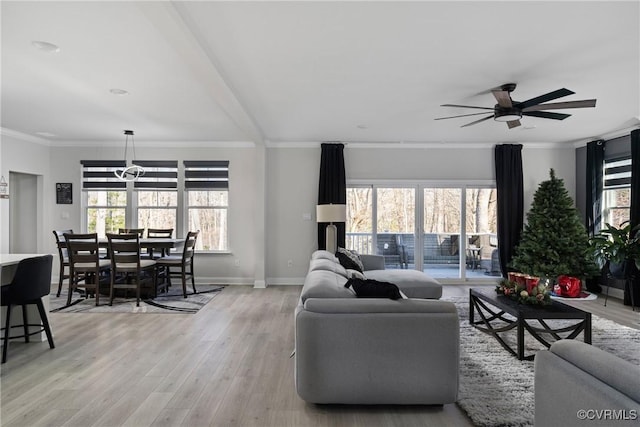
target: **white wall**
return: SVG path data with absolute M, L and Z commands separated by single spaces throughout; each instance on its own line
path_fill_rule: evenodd
M 320 157 L 320 148 L 318 144 L 310 148 L 270 147 L 266 149 L 266 230 L 263 242 L 254 215 L 260 197 L 256 172 L 256 148 L 183 147 L 179 149 L 136 147 L 136 158 L 141 159 L 175 159 L 180 161 L 198 159 L 228 159 L 230 163 L 229 235 L 231 254 L 198 254 L 196 264 L 199 279 L 221 283 L 254 284 L 256 266 L 264 265 L 267 284 L 301 284 L 308 268 L 309 255 L 317 248 L 317 226 L 315 221 Z M 45 184 L 43 203 L 46 214 L 42 222 L 40 251 L 56 253 L 52 230 L 66 228 L 81 231 L 80 193 L 81 189 L 80 159 L 120 159 L 123 153 L 120 143 L 110 147 L 50 147 L 3 137 L 0 153 L 1 172 L 7 178 L 8 170 L 43 175 Z M 494 180 L 494 151 L 492 146 L 471 149 L 454 146 L 416 148 L 392 147 L 359 147 L 352 143 L 345 148 L 347 180 Z M 548 179 L 549 169 L 554 168 L 558 177 L 563 178 L 571 197 L 575 194 L 575 167 L 574 148 L 555 145 L 526 146 L 523 150 L 525 213 L 529 208 L 535 191 L 541 181 Z M 55 186 L 56 182 L 73 182 L 73 205 L 55 205 Z M 4 231 L 8 229 L 8 200 L 0 200 L 0 251 L 8 251 L 8 240 Z M 256 245 L 266 244 L 265 259 L 256 259 Z
M 317 227 L 315 221 L 315 206 L 317 202 L 320 150 L 319 146 L 311 148 L 269 148 L 267 158 L 267 279 L 270 284 L 301 283 L 308 269 L 308 259 L 311 252 L 317 248 Z M 389 146 L 360 148 L 354 144 L 345 148 L 345 164 L 347 180 L 382 180 L 437 181 L 474 180 L 495 181 L 494 150 L 492 146 L 475 149 L 452 147 L 406 148 Z M 525 215 L 529 208 L 538 185 L 549 177 L 549 169 L 554 168 L 558 177 L 563 178 L 570 195 L 574 196 L 575 174 L 574 148 L 551 145 L 523 148 L 524 199 Z M 303 219 L 304 213 L 311 213 L 311 221 Z M 293 265 L 288 267 L 288 260 L 292 260 Z
M 35 175 L 39 176 L 38 195 L 38 205 L 41 213 L 36 220 L 37 228 L 37 253 L 50 252 L 46 231 L 51 229 L 49 216 L 45 214 L 55 196 L 55 184 L 52 184 L 52 179 L 50 173 L 50 149 L 45 141 L 39 141 L 35 138 L 23 139 L 3 132 L 0 144 L 0 174 L 9 183 L 10 173 L 14 172 Z M 11 194 L 9 199 L 0 199 L 0 252 L 5 253 L 9 252 L 9 229 Z
M 312 148 L 268 148 L 267 159 L 267 239 L 266 251 L 268 284 L 300 284 L 308 269 L 310 255 L 317 247 L 317 227 L 315 211 L 318 198 L 318 187 L 320 160 L 320 146 Z M 310 215 L 310 219 L 305 219 L 304 214 Z M 293 265 L 287 264 L 290 259 Z

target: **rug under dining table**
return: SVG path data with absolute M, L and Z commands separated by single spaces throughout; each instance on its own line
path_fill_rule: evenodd
M 169 290 L 153 299 L 141 299 L 140 306 L 136 306 L 136 300 L 134 292 L 130 292 L 126 297 L 115 298 L 112 306 L 109 306 L 109 296 L 101 294 L 99 300 L 100 306 L 95 306 L 95 297 L 87 298 L 79 292 L 74 292 L 71 304 L 66 305 L 68 289 L 63 289 L 60 297 L 56 297 L 56 290 L 52 289 L 50 296 L 50 311 L 64 313 L 156 313 L 191 314 L 196 313 L 220 293 L 224 287 L 219 285 L 196 285 L 197 293 L 193 294 L 189 284 L 187 298 L 184 298 L 181 285 L 174 284 Z

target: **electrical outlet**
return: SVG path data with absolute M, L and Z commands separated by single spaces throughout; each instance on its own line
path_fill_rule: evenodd
M 288 260 L 287 262 L 287 266 L 290 268 L 293 267 L 293 262 L 292 260 Z
M 234 263 L 236 267 L 239 267 L 240 266 L 240 262 L 239 259 L 235 259 L 235 263 Z

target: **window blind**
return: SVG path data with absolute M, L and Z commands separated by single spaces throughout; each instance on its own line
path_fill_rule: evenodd
M 110 190 L 126 189 L 126 182 L 120 180 L 114 175 L 114 171 L 126 167 L 126 162 L 123 160 L 81 160 L 82 168 L 82 190 L 103 189 L 112 189 Z
M 145 173 L 134 182 L 134 188 L 139 189 L 177 189 L 178 163 L 177 161 L 165 161 L 157 160 L 153 161 L 135 160 L 131 163 L 142 167 L 145 169 Z
M 229 161 L 210 161 L 205 160 L 201 161 L 184 161 L 185 173 L 185 190 L 207 189 L 228 190 L 229 182 Z
M 606 160 L 605 159 L 604 172 L 604 189 L 625 188 L 631 186 L 631 173 L 632 165 L 630 157 Z

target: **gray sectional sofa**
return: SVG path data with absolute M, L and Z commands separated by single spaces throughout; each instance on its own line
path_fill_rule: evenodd
M 343 286 L 354 273 L 343 268 L 333 254 L 323 251 L 318 251 L 313 254 L 295 314 L 295 382 L 298 395 L 307 402 L 323 404 L 442 404 L 455 402 L 458 394 L 459 330 L 458 314 L 453 303 L 438 300 L 443 291 L 439 283 L 420 272 L 409 270 L 384 270 L 384 258 L 380 256 L 361 256 L 367 278 L 396 283 L 407 299 L 358 298 L 352 290 Z
M 591 345 L 575 340 L 562 340 L 555 342 L 548 350 L 537 352 L 535 359 L 535 425 L 539 427 L 562 426 L 640 426 L 640 367 Z

